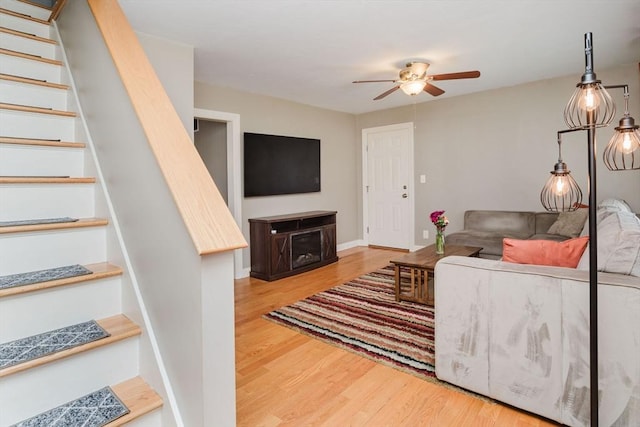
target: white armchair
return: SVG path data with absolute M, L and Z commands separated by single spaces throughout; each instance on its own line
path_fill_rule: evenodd
M 435 320 L 436 374 L 439 379 L 570 426 L 589 426 L 589 284 L 588 271 L 564 268 L 514 264 L 493 260 L 452 256 L 442 259 L 435 267 Z M 599 342 L 600 426 L 640 426 L 640 308 L 640 277 L 599 272 Z

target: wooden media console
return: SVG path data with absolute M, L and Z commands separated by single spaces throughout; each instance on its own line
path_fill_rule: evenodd
M 289 276 L 320 267 L 337 261 L 336 230 L 336 211 L 312 211 L 291 214 L 249 219 L 250 227 L 250 236 L 251 276 L 270 281 Z

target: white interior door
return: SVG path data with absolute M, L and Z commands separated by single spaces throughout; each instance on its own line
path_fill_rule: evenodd
M 406 249 L 410 249 L 413 235 L 413 164 L 411 155 L 413 151 L 413 126 L 411 122 L 397 125 L 363 129 L 363 172 L 364 192 L 365 234 L 370 245 Z

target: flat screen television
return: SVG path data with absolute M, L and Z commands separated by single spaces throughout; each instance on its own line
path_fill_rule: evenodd
M 316 139 L 262 134 L 244 132 L 244 197 L 250 197 L 319 192 L 321 187 L 320 170 L 320 140 Z

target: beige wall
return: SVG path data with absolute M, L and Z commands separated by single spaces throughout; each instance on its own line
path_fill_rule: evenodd
M 337 240 L 339 244 L 359 239 L 361 229 L 357 206 L 360 193 L 357 180 L 359 141 L 356 137 L 354 115 L 317 108 L 269 97 L 251 94 L 196 82 L 194 94 L 196 108 L 239 114 L 242 132 L 252 132 L 321 139 L 321 192 L 296 195 L 244 198 L 242 206 L 243 219 L 242 231 L 249 242 L 249 218 L 314 210 L 337 210 Z M 244 252 L 244 266 L 249 267 L 249 253 L 247 248 Z
M 557 159 L 556 131 L 564 129 L 563 110 L 583 71 L 579 69 L 575 75 L 446 99 L 435 99 L 405 107 L 383 110 L 355 116 L 195 82 L 195 107 L 240 114 L 243 131 L 322 138 L 322 192 L 318 194 L 243 199 L 243 232 L 249 239 L 247 218 L 315 209 L 338 209 L 338 243 L 352 242 L 362 238 L 361 161 L 361 130 L 366 128 L 415 121 L 415 190 L 416 222 L 415 245 L 433 244 L 433 227 L 427 215 L 434 210 L 445 210 L 451 221 L 448 233 L 462 228 L 464 211 L 468 209 L 543 210 L 539 200 L 540 191 Z M 611 89 L 611 93 L 618 107 L 617 118 L 612 126 L 598 131 L 598 199 L 617 197 L 627 200 L 635 211 L 640 212 L 640 171 L 609 172 L 602 162 L 602 153 L 623 110 L 622 89 Z M 587 202 L 587 168 L 586 133 L 577 132 L 563 135 L 563 157 L 583 191 Z M 631 95 L 630 113 L 640 121 L 640 85 L 637 64 L 597 72 L 604 84 L 629 84 Z M 430 239 L 422 239 L 422 229 L 429 229 Z M 418 177 L 426 174 L 426 184 L 420 184 Z M 441 82 L 442 88 L 454 83 Z M 248 251 L 244 266 L 248 266 Z
M 575 76 L 541 81 L 522 85 L 447 99 L 432 100 L 412 106 L 381 111 L 360 115 L 357 119 L 358 132 L 365 128 L 411 121 L 415 124 L 416 244 L 433 243 L 433 227 L 427 215 L 434 210 L 445 210 L 451 221 L 448 233 L 463 228 L 463 212 L 468 209 L 543 210 L 539 200 L 540 191 L 557 159 L 556 131 L 566 128 L 563 118 L 563 110 L 583 72 L 579 69 Z M 598 148 L 598 198 L 619 197 L 627 200 L 636 212 L 640 212 L 640 171 L 609 172 L 602 162 L 602 153 L 613 132 L 624 106 L 622 90 L 612 89 L 611 93 L 618 107 L 615 125 L 597 132 Z M 563 135 L 563 157 L 583 191 L 585 203 L 587 199 L 587 143 L 584 131 Z M 609 70 L 600 70 L 597 74 L 604 84 L 629 83 L 631 95 L 631 115 L 640 120 L 640 95 L 637 63 Z M 430 230 L 431 240 L 422 240 L 422 228 Z M 425 173 L 427 179 L 425 184 L 419 184 L 418 176 Z M 445 90 L 448 83 L 443 82 L 439 85 Z
M 164 87 L 186 129 L 193 140 L 193 113 L 194 97 L 193 93 L 194 59 L 194 48 L 188 45 L 164 39 L 138 32 L 136 34 L 147 56 Z

